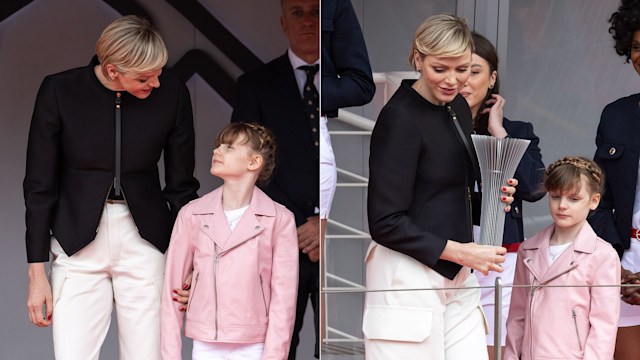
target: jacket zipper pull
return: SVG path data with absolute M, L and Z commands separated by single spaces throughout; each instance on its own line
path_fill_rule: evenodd
M 121 187 L 120 183 L 121 173 L 121 93 L 116 91 L 115 106 L 115 166 L 114 187 L 114 191 L 116 196 L 121 196 Z

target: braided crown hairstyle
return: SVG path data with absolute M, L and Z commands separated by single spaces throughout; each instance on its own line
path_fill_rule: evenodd
M 621 56 L 626 56 L 626 62 L 628 63 L 630 59 L 632 42 L 633 36 L 636 31 L 640 30 L 640 0 L 621 0 L 621 3 L 616 12 L 612 14 L 609 20 L 610 26 L 609 31 L 615 42 L 614 47 L 617 54 Z
M 549 165 L 545 173 L 544 184 L 544 188 L 548 191 L 556 191 L 579 190 L 581 182 L 581 174 L 586 177 L 591 194 L 599 193 L 603 195 L 604 187 L 604 174 L 598 165 L 591 160 L 584 157 L 574 157 L 568 156 L 560 159 Z
M 269 129 L 261 125 L 254 123 L 248 123 L 234 122 L 223 128 L 216 140 L 216 148 L 222 144 L 233 144 L 237 139 L 244 138 L 243 144 L 248 144 L 253 152 L 262 156 L 263 161 L 257 181 L 258 184 L 263 185 L 268 184 L 276 164 L 276 155 L 277 147 L 274 135 Z

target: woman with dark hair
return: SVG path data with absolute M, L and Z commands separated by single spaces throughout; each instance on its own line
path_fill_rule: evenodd
M 471 65 L 471 75 L 460 93 L 467 101 L 472 112 L 474 132 L 501 138 L 509 137 L 530 140 L 530 144 L 519 164 L 514 177 L 518 180 L 518 190 L 514 196 L 514 201 L 511 205 L 511 209 L 506 215 L 503 240 L 503 245 L 507 250 L 502 273 L 498 274 L 492 272 L 487 275 L 475 272 L 481 286 L 494 286 L 497 275 L 501 277 L 504 285 L 502 301 L 501 345 L 504 351 L 506 335 L 506 322 L 510 303 L 511 291 L 514 275 L 517 249 L 524 239 L 522 213 L 522 201 L 536 202 L 546 195 L 542 187 L 542 182 L 545 168 L 539 146 L 539 138 L 534 134 L 532 123 L 509 120 L 503 116 L 504 98 L 499 95 L 498 58 L 497 51 L 490 41 L 480 34 L 473 32 L 474 49 Z M 489 358 L 493 359 L 494 336 L 495 326 L 494 322 L 495 297 L 493 288 L 482 289 L 481 301 L 489 326 L 489 332 L 487 339 Z M 475 227 L 475 236 L 479 235 L 479 227 Z
M 607 105 L 603 110 L 597 132 L 596 141 L 597 148 L 594 159 L 606 174 L 605 189 L 603 197 L 598 208 L 589 220 L 598 235 L 612 244 L 621 257 L 621 280 L 623 284 L 631 284 L 640 283 L 640 218 L 640 184 L 638 175 L 639 171 L 640 149 L 638 138 L 640 131 L 640 94 L 635 94 L 617 100 Z M 622 0 L 619 7 L 609 19 L 611 25 L 609 31 L 613 36 L 616 53 L 632 63 L 634 69 L 640 76 L 640 0 Z M 615 360 L 637 359 L 640 351 L 640 305 L 640 287 L 622 287 L 621 292 L 621 305 L 617 336 L 615 355 Z

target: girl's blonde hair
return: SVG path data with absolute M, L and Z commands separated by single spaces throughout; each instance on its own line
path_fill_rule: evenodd
M 560 159 L 549 165 L 545 173 L 544 184 L 544 188 L 548 191 L 579 191 L 581 183 L 581 174 L 586 177 L 589 188 L 591 194 L 603 194 L 604 188 L 604 174 L 599 166 L 591 160 L 583 157 L 576 157 L 568 156 Z
M 467 26 L 465 20 L 454 15 L 448 14 L 438 14 L 428 18 L 417 28 L 413 42 L 411 53 L 409 57 L 409 63 L 414 70 L 416 67 L 414 54 L 416 51 L 423 57 L 428 55 L 435 56 L 461 56 L 468 52 L 470 55 L 474 50 L 473 40 L 471 32 Z
M 261 125 L 254 123 L 248 123 L 234 122 L 224 127 L 221 131 L 216 140 L 216 148 L 222 144 L 232 144 L 240 138 L 244 138 L 243 144 L 247 144 L 253 152 L 262 156 L 263 160 L 261 169 L 256 183 L 263 185 L 267 183 L 271 177 L 276 164 L 276 155 L 277 147 L 273 133 L 267 128 Z
M 104 29 L 96 44 L 96 54 L 100 63 L 103 74 L 108 77 L 106 65 L 110 64 L 115 65 L 119 72 L 133 72 L 140 73 L 162 68 L 168 61 L 168 52 L 160 35 L 152 26 L 148 20 L 134 15 L 128 15 L 115 20 Z

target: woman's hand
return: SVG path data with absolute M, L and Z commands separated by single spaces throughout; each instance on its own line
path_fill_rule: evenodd
M 502 193 L 501 197 L 501 201 L 507 204 L 505 208 L 505 212 L 509 212 L 511 208 L 510 205 L 514 200 L 513 195 L 516 191 L 516 187 L 518 183 L 517 179 L 512 178 L 507 181 L 508 186 L 503 186 L 501 189 Z
M 447 244 L 440 257 L 441 259 L 451 261 L 456 263 L 473 269 L 481 272 L 482 274 L 487 275 L 489 271 L 502 272 L 502 268 L 501 264 L 505 261 L 506 248 L 502 247 L 486 245 L 481 245 L 473 242 L 467 243 L 459 243 L 455 241 L 448 240 Z
M 44 269 L 44 263 L 29 263 L 29 281 L 27 307 L 30 321 L 35 325 L 39 327 L 49 327 L 52 323 L 53 305 L 51 288 Z M 46 309 L 46 313 L 44 313 L 43 305 Z
M 497 138 L 502 139 L 508 135 L 506 131 L 503 126 L 503 110 L 506 100 L 501 96 L 497 94 L 492 94 L 490 99 L 486 101 L 486 108 L 482 110 L 482 114 L 489 113 L 488 122 L 488 130 L 489 134 Z
M 627 303 L 633 305 L 640 305 L 640 277 L 640 273 L 633 273 L 630 271 L 623 268 L 621 270 L 621 284 L 626 285 L 634 284 L 638 284 L 639 286 L 629 286 L 621 287 L 620 291 L 622 300 Z
M 192 280 L 193 270 L 187 276 L 184 281 L 181 289 L 172 289 L 172 300 L 181 304 L 179 311 L 186 311 L 189 299 Z

